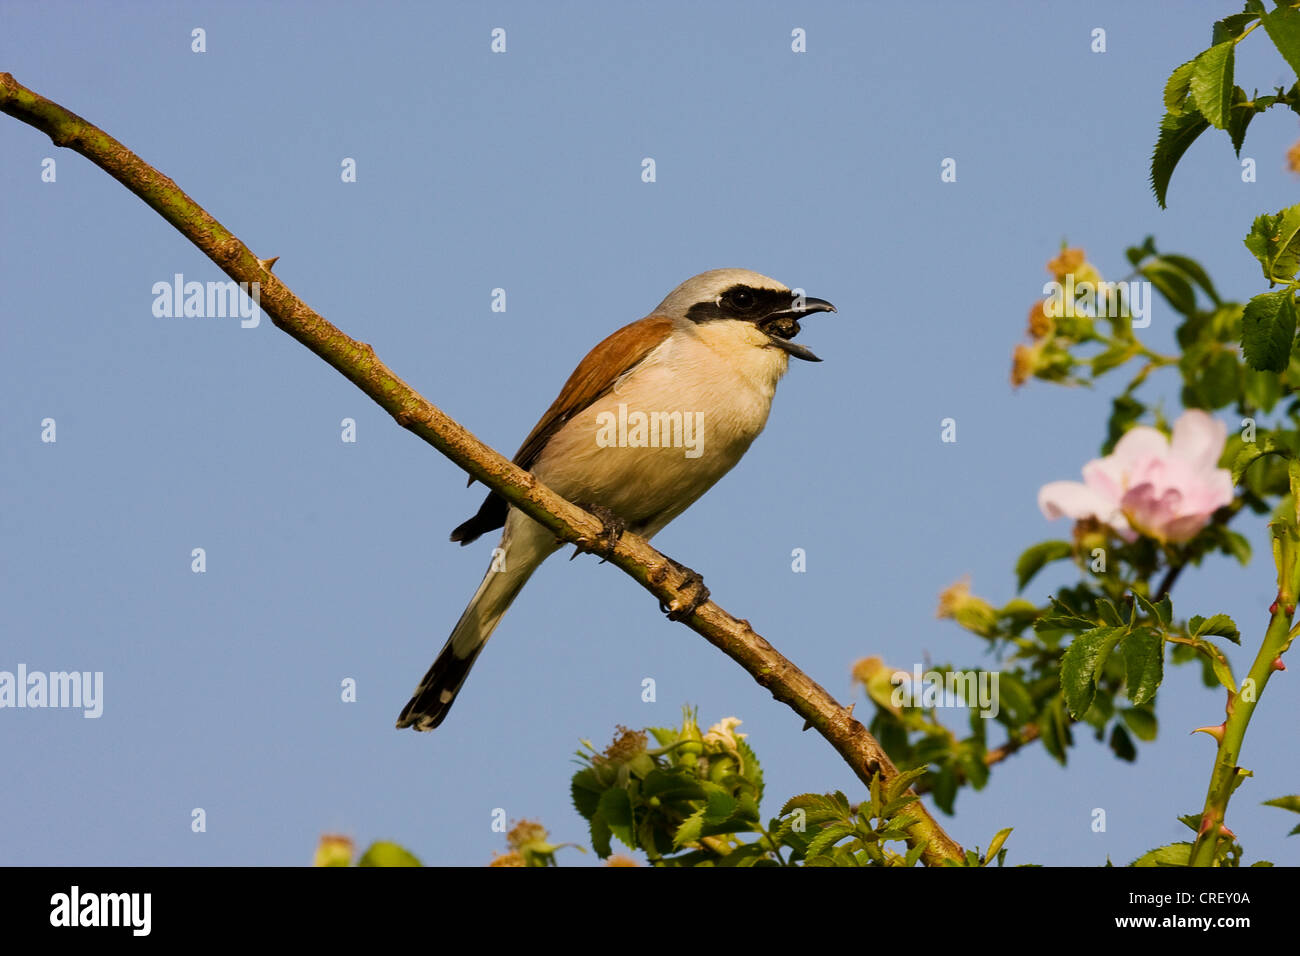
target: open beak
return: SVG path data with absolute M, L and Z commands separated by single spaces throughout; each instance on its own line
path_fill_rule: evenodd
M 792 356 L 806 361 L 821 362 L 820 358 L 807 348 L 791 341 L 800 330 L 798 319 L 812 312 L 833 312 L 837 311 L 829 301 L 811 297 L 804 297 L 802 309 L 794 308 L 771 314 L 758 325 L 767 335 L 772 345 L 785 351 Z

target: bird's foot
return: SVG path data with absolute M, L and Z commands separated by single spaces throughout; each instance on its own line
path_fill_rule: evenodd
M 670 606 L 660 601 L 660 610 L 665 613 L 670 621 L 682 621 L 693 615 L 701 606 L 709 601 L 710 591 L 705 585 L 701 575 L 689 568 L 669 559 L 675 568 L 686 577 L 680 590 L 691 592 L 684 602 L 676 601 Z
M 627 522 L 611 510 L 602 506 L 588 503 L 576 503 L 582 508 L 599 519 L 602 524 L 602 529 L 590 543 L 584 541 L 575 543 L 575 550 L 570 560 L 582 553 L 593 553 L 599 555 L 603 563 L 611 557 L 618 541 L 627 528 Z

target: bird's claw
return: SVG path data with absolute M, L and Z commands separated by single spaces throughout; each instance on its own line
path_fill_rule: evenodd
M 702 577 L 697 572 L 675 563 L 676 568 L 685 575 L 685 579 L 680 589 L 682 591 L 691 590 L 690 596 L 685 603 L 677 606 L 670 606 L 661 601 L 660 610 L 667 615 L 668 620 L 676 622 L 684 620 L 693 615 L 701 606 L 709 601 L 710 591 L 705 585 Z
M 579 506 L 600 520 L 603 527 L 590 544 L 575 543 L 575 550 L 570 560 L 582 553 L 594 553 L 601 556 L 602 563 L 612 556 L 615 546 L 627 527 L 627 522 L 611 510 L 599 505 L 581 503 Z

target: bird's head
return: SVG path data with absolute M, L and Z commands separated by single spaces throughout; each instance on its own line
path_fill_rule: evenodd
M 715 269 L 692 277 L 671 292 L 652 314 L 701 323 L 717 321 L 737 321 L 751 323 L 767 336 L 768 344 L 805 361 L 821 361 L 812 351 L 792 341 L 800 330 L 799 319 L 809 313 L 837 311 L 828 301 L 799 294 L 772 278 L 745 269 Z

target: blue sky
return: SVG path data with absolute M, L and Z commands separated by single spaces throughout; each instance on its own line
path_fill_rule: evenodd
M 1257 159 L 1258 182 L 1244 184 L 1226 136 L 1206 136 L 1183 160 L 1161 212 L 1145 177 L 1167 73 L 1208 44 L 1211 23 L 1236 4 L 848 4 L 87 4 L 7 2 L 0 10 L 0 69 L 107 130 L 184 187 L 321 314 L 374 348 L 406 381 L 493 446 L 510 455 L 586 350 L 693 274 L 725 265 L 752 268 L 834 302 L 840 312 L 807 320 L 801 339 L 826 361 L 789 370 L 764 433 L 732 473 L 655 542 L 704 576 L 714 595 L 846 703 L 854 659 L 991 665 L 976 639 L 933 615 L 937 593 L 963 574 L 998 604 L 1013 595 L 1015 557 L 1029 544 L 1067 531 L 1042 519 L 1034 499 L 1043 482 L 1074 478 L 1102 441 L 1108 392 L 1008 386 L 1009 358 L 1062 237 L 1084 247 L 1108 278 L 1124 275 L 1123 248 L 1154 232 L 1161 248 L 1199 257 L 1227 297 L 1263 291 L 1257 265 L 1240 243 L 1255 215 L 1291 204 L 1297 181 L 1283 166 L 1296 118 L 1276 112 L 1256 119 L 1242 154 Z M 542 819 L 557 840 L 587 842 L 567 785 L 580 738 L 606 743 L 616 725 L 671 725 L 690 702 L 706 724 L 734 714 L 765 765 L 768 815 L 793 793 L 858 786 L 832 750 L 696 634 L 664 620 L 650 597 L 622 573 L 591 558 L 545 564 L 498 629 L 446 723 L 431 735 L 394 731 L 393 721 L 480 580 L 494 542 L 459 549 L 446 535 L 479 506 L 480 489 L 270 322 L 154 317 L 154 282 L 223 278 L 180 234 L 97 168 L 9 117 L 0 117 L 0 345 L 7 362 L 0 384 L 0 669 L 104 671 L 104 716 L 53 710 L 0 710 L 0 864 L 287 864 L 307 862 L 321 832 L 400 841 L 429 863 L 479 865 L 504 846 L 491 812 Z M 1087 865 L 1127 861 L 1186 832 L 1174 817 L 1201 807 L 1213 749 L 1190 729 L 1220 720 L 1223 700 L 1190 668 L 1170 668 L 1158 704 L 1162 735 L 1128 766 L 1083 732 L 1065 770 L 1034 747 L 997 768 L 984 792 L 962 791 L 948 832 L 970 846 L 1011 825 L 1011 861 Z M 1257 775 L 1235 794 L 1229 821 L 1253 858 L 1300 864 L 1300 841 L 1282 839 L 1294 821 L 1260 801 L 1300 789 L 1294 744 L 1300 689 L 1282 674 L 1265 694 L 1243 758 Z M 1179 580 L 1178 614 L 1230 612 L 1248 638 L 1228 656 L 1241 672 L 1266 624 L 1272 568 L 1214 560 Z M 1265 88 L 1285 81 L 1285 64 L 1254 35 L 1238 51 L 1238 82 Z M 1157 303 L 1148 341 L 1171 349 L 1175 317 Z M 1059 567 L 1030 586 L 1035 601 L 1071 578 Z M 940 443 L 940 420 L 957 418 L 958 442 Z M 1107 53 L 1089 52 L 1092 28 L 1107 29 Z M 492 28 L 507 30 L 507 53 L 489 52 Z M 1239 526 L 1266 555 L 1262 522 Z M 807 54 L 790 52 L 793 28 L 807 30 Z M 957 182 L 939 182 L 944 157 L 957 159 Z M 791 573 L 791 549 L 806 549 L 807 573 Z M 356 419 L 357 443 L 340 441 L 341 419 Z M 39 441 L 44 418 L 57 420 L 57 443 Z M 340 702 L 342 679 L 356 679 L 357 702 Z M 1150 390 L 1178 407 L 1172 378 Z M 207 53 L 190 52 L 193 28 L 206 30 Z M 356 159 L 357 182 L 340 182 L 343 158 Z M 656 679 L 657 703 L 641 702 L 643 678 Z M 43 158 L 56 158 L 57 182 L 41 182 Z M 657 182 L 641 182 L 642 158 L 655 158 Z M 507 289 L 507 312 L 490 311 L 495 287 Z M 206 549 L 207 572 L 190 572 L 195 547 Z M 1094 807 L 1107 809 L 1107 832 L 1091 830 Z M 207 832 L 191 832 L 192 809 L 206 811 Z

